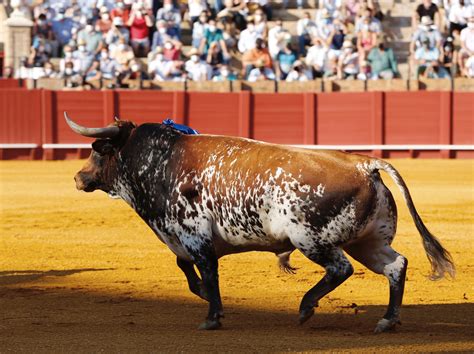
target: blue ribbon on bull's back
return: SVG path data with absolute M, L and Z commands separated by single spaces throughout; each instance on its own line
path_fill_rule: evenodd
M 170 126 L 179 131 L 185 134 L 187 134 L 192 135 L 199 134 L 198 131 L 195 130 L 185 125 L 175 123 L 172 119 L 165 119 L 162 123 L 162 124 Z

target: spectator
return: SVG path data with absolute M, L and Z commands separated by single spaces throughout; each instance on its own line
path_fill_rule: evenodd
M 430 46 L 430 42 L 429 39 L 425 39 L 421 46 L 416 51 L 414 56 L 415 62 L 417 66 L 417 78 L 421 75 L 427 77 L 431 77 L 434 73 L 433 66 L 437 70 L 440 57 L 441 54 L 437 47 Z
M 365 7 L 362 11 L 362 17 L 358 18 L 355 24 L 355 32 L 357 33 L 361 31 L 363 26 L 368 23 L 370 31 L 374 32 L 378 34 L 382 32 L 382 28 L 380 20 L 374 17 L 373 14 L 373 10 L 369 7 Z
M 306 65 L 310 68 L 313 77 L 318 78 L 322 77 L 324 73 L 328 53 L 328 49 L 319 37 L 315 37 L 313 41 L 313 45 L 308 51 L 307 55 L 305 59 Z M 334 54 L 333 56 L 337 58 Z
M 453 2 L 449 11 L 448 19 L 449 21 L 449 35 L 452 36 L 454 31 L 458 32 L 458 33 L 462 31 L 467 25 L 467 21 L 474 7 L 473 5 L 469 6 L 469 5 L 465 3 L 465 0 L 458 0 L 457 2 Z M 467 0 L 468 2 L 471 0 Z
M 65 14 L 65 9 L 63 8 L 58 11 L 55 20 L 52 21 L 52 30 L 56 39 L 57 39 L 61 48 L 65 45 L 69 43 L 72 38 L 72 29 L 78 26 L 71 18 L 66 18 L 64 14 Z
M 149 75 L 153 80 L 161 82 L 166 81 L 171 81 L 173 78 L 172 74 L 173 62 L 169 60 L 164 57 L 163 50 L 160 46 L 155 49 L 156 54 L 154 60 L 151 62 L 149 62 L 148 71 Z
M 243 69 L 245 73 L 245 77 L 249 77 L 248 76 L 251 70 L 255 67 L 257 63 L 262 63 L 267 68 L 272 68 L 272 60 L 267 48 L 265 47 L 265 43 L 263 39 L 257 38 L 254 48 L 244 53 L 242 57 L 242 63 Z
M 439 10 L 437 5 L 431 2 L 433 0 L 422 0 L 422 3 L 418 5 L 412 17 L 412 25 L 415 29 L 417 27 L 423 17 L 428 16 L 431 20 L 433 22 L 439 27 L 440 23 Z
M 355 78 L 359 72 L 359 54 L 354 49 L 353 44 L 349 41 L 345 41 L 343 44 L 343 50 L 338 60 L 338 78 L 340 79 Z
M 211 66 L 213 70 L 213 74 L 218 71 L 220 66 L 225 63 L 222 53 L 219 48 L 217 42 L 213 42 L 210 47 L 206 56 L 206 62 Z
M 370 52 L 367 59 L 370 64 L 372 77 L 374 79 L 392 79 L 398 75 L 397 64 L 392 49 L 386 48 L 384 43 L 380 43 L 377 47 L 373 48 Z
M 359 68 L 359 72 L 357 75 L 357 79 L 362 80 L 368 80 L 372 75 L 371 67 L 369 62 L 367 60 L 363 59 L 364 60 L 360 61 Z
M 288 31 L 283 28 L 283 24 L 281 18 L 275 21 L 275 26 L 269 30 L 268 37 L 268 46 L 269 52 L 272 58 L 275 58 L 278 53 L 285 47 L 287 42 L 291 41 L 291 35 Z
M 275 75 L 272 69 L 271 68 L 266 66 L 264 61 L 262 60 L 258 60 L 255 64 L 255 66 L 250 72 L 248 76 L 247 80 L 251 82 L 262 81 L 271 80 L 275 80 Z
M 365 18 L 361 30 L 357 35 L 357 47 L 359 54 L 360 60 L 365 60 L 368 54 L 377 44 L 377 37 L 376 33 L 370 30 L 369 19 Z
M 84 75 L 87 71 L 91 65 L 93 60 L 94 60 L 94 53 L 92 53 L 88 51 L 86 46 L 86 42 L 82 40 L 79 40 L 77 49 L 73 54 L 73 56 L 76 60 L 79 66 L 75 68 L 78 73 L 82 75 Z
M 117 62 L 113 59 L 111 57 L 109 51 L 107 47 L 103 47 L 101 51 L 100 58 L 100 70 L 102 74 L 102 78 L 110 80 L 115 78 L 117 69 Z
M 245 30 L 247 22 L 244 15 L 244 11 L 245 5 L 244 1 L 238 0 L 224 0 L 225 8 L 217 14 L 217 18 L 228 18 L 235 24 L 236 28 L 240 31 Z
M 78 42 L 84 43 L 88 52 L 95 55 L 99 53 L 102 47 L 102 34 L 99 30 L 99 28 L 96 24 L 95 28 L 92 24 L 92 21 L 88 21 L 84 29 L 80 30 L 77 35 Z
M 297 60 L 297 53 L 291 48 L 291 44 L 289 42 L 284 49 L 279 52 L 276 58 L 277 61 L 276 66 L 276 77 L 281 80 L 285 80 L 290 71 L 292 70 L 294 62 Z
M 122 39 L 119 39 L 119 43 L 116 47 L 110 54 L 111 58 L 115 60 L 119 66 L 124 66 L 122 65 L 128 64 L 128 62 L 134 58 L 134 54 L 132 49 L 126 43 L 124 38 L 120 38 Z
M 123 18 L 117 16 L 113 19 L 113 23 L 111 29 L 107 33 L 105 37 L 105 42 L 108 46 L 111 51 L 113 51 L 119 43 L 119 39 L 123 38 L 127 44 L 130 40 L 130 34 L 128 28 L 124 26 Z
M 174 31 L 169 31 L 167 23 L 163 20 L 159 20 L 156 25 L 157 29 L 157 31 L 153 34 L 152 45 L 152 50 L 155 50 L 156 47 L 164 47 L 164 46 L 166 42 L 170 42 L 174 43 L 176 47 L 180 46 L 180 43 L 178 39 L 179 38 L 174 35 Z
M 203 39 L 201 40 L 201 44 L 199 50 L 204 56 L 208 54 L 207 53 L 209 48 L 212 43 L 217 43 L 218 47 L 217 46 L 218 50 L 222 52 L 222 56 L 227 63 L 230 59 L 230 55 L 223 37 L 222 29 L 217 28 L 215 20 L 211 19 L 208 23 L 208 27 L 205 30 Z
M 305 12 L 302 19 L 298 20 L 297 25 L 297 31 L 299 47 L 299 52 L 302 56 L 306 54 L 306 46 L 311 44 L 314 37 L 318 36 L 318 28 L 315 23 L 315 22 L 310 19 L 310 12 Z
M 461 72 L 465 72 L 465 63 L 468 58 L 474 55 L 474 15 L 469 18 L 466 28 L 461 31 L 460 36 L 461 45 L 461 49 L 459 53 L 459 67 Z
M 312 79 L 311 71 L 305 68 L 304 64 L 301 60 L 296 60 L 293 64 L 292 70 L 289 73 L 286 78 L 287 83 L 288 82 L 294 82 L 296 81 L 301 82 L 305 82 Z
M 194 48 L 192 48 L 189 54 L 189 60 L 185 64 L 185 69 L 187 73 L 189 79 L 193 81 L 203 81 L 210 80 L 212 75 L 212 71 L 210 66 L 203 60 L 200 59 L 199 52 Z
M 199 48 L 202 40 L 204 37 L 204 33 L 208 26 L 207 21 L 208 23 L 208 18 L 207 11 L 202 11 L 200 15 L 199 16 L 199 20 L 194 22 L 193 26 L 192 35 L 192 46 L 195 48 Z
M 105 35 L 111 28 L 113 23 L 108 10 L 106 6 L 102 6 L 100 9 L 100 17 L 97 21 L 96 24 L 98 32 Z
M 341 0 L 321 0 L 319 4 L 319 8 L 326 10 L 332 18 L 335 18 L 339 16 L 341 12 L 342 2 Z
M 436 26 L 434 26 L 432 20 L 428 16 L 424 16 L 421 20 L 421 24 L 418 27 L 417 31 L 414 33 L 413 38 L 410 44 L 410 52 L 413 53 L 419 48 L 420 48 L 427 39 L 429 43 L 429 47 L 436 47 L 441 50 L 441 41 L 442 37 Z
M 255 29 L 254 23 L 253 22 L 249 22 L 246 29 L 241 32 L 240 37 L 238 43 L 238 50 L 242 53 L 248 52 L 254 48 L 255 48 L 256 38 L 260 38 L 258 34 Z
M 75 58 L 73 56 L 73 50 L 71 46 L 67 45 L 63 48 L 64 56 L 65 57 L 61 59 L 59 63 L 59 69 L 60 73 L 64 73 L 66 65 L 66 63 L 71 62 L 75 71 L 79 70 L 80 65 L 79 61 Z
M 173 0 L 164 0 L 164 4 L 162 8 L 159 9 L 156 16 L 156 20 L 165 20 L 172 36 L 176 36 L 180 39 L 180 30 L 181 18 L 180 11 L 174 7 Z
M 59 76 L 59 74 L 55 69 L 54 65 L 49 61 L 47 61 L 44 65 L 44 73 L 43 78 L 58 78 Z
M 272 13 L 273 13 L 272 9 L 272 5 L 269 0 L 246 0 L 248 9 L 251 14 L 257 12 L 258 10 L 262 10 L 265 14 L 266 18 L 270 21 L 272 20 Z
M 64 79 L 66 87 L 70 88 L 77 87 L 81 85 L 83 80 L 82 79 L 78 72 L 76 72 L 74 68 L 73 63 L 69 61 L 70 62 L 66 62 L 64 70 L 60 73 L 60 77 Z
M 266 39 L 268 34 L 267 22 L 266 21 L 265 15 L 262 9 L 258 8 L 255 12 L 253 16 L 254 24 L 255 31 L 256 31 L 258 36 L 264 39 Z
M 453 78 L 456 74 L 457 52 L 454 46 L 453 41 L 453 37 L 448 36 L 445 41 L 443 47 L 443 58 L 441 63 L 450 73 Z
M 188 7 L 189 11 L 188 14 L 190 18 L 192 24 L 194 24 L 199 18 L 203 12 L 206 13 L 207 9 L 207 4 L 205 0 L 188 0 Z
M 43 44 L 39 44 L 37 48 L 33 47 L 33 45 L 30 49 L 30 53 L 29 62 L 33 67 L 42 67 L 49 59 L 48 53 L 45 51 L 45 47 Z
M 170 40 L 169 40 L 164 43 L 164 47 L 163 53 L 165 58 L 173 61 L 178 60 L 181 56 L 181 43 Z
M 24 57 L 23 56 L 20 60 L 20 64 L 18 69 L 16 71 L 15 78 L 22 79 L 27 79 L 31 78 L 31 66 L 28 61 L 28 58 Z
M 220 67 L 215 74 L 212 79 L 212 81 L 216 82 L 227 81 L 233 81 L 237 80 L 237 75 L 232 71 L 231 71 L 227 65 L 221 65 Z
M 40 14 L 37 20 L 35 21 L 32 32 L 33 36 L 32 41 L 32 46 L 36 49 L 41 41 L 44 45 L 46 50 L 50 55 L 54 56 L 58 56 L 58 43 L 55 39 L 51 24 L 47 19 L 45 14 Z
M 98 60 L 93 60 L 92 64 L 90 66 L 85 73 L 85 81 L 89 81 L 100 80 L 102 76 L 101 74 L 100 65 L 100 61 Z
M 135 3 L 129 18 L 127 24 L 130 28 L 130 41 L 134 52 L 137 56 L 141 54 L 146 55 L 149 51 L 150 45 L 148 36 L 149 34 L 149 27 L 153 27 L 153 23 L 147 12 L 140 3 Z
M 466 61 L 464 66 L 462 74 L 466 77 L 469 78 L 474 78 L 474 55 L 471 55 Z
M 324 9 L 320 11 L 320 18 L 316 20 L 317 32 L 316 36 L 317 36 L 326 41 L 329 37 L 331 33 L 333 28 L 331 15 L 327 9 Z
M 236 49 L 237 43 L 237 39 L 239 35 L 239 31 L 237 29 L 235 25 L 229 17 L 224 17 L 226 18 L 221 18 L 219 22 L 217 22 L 217 24 L 218 28 L 222 30 L 223 34 L 223 36 L 227 49 L 229 52 L 234 49 Z
M 331 30 L 325 44 L 329 46 L 329 51 L 333 54 L 338 57 L 340 54 L 344 40 L 345 40 L 347 29 L 345 25 L 337 18 L 333 22 Z
M 128 21 L 130 13 L 130 9 L 127 9 L 123 1 L 118 1 L 115 6 L 111 11 L 111 16 L 112 20 L 115 20 L 115 18 L 120 18 L 122 21 L 122 23 L 126 23 Z

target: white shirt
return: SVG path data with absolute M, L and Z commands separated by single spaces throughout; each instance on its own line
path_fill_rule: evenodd
M 211 67 L 206 62 L 201 60 L 197 62 L 193 62 L 192 60 L 188 60 L 185 64 L 185 69 L 187 73 L 188 71 L 189 78 L 194 81 L 202 81 L 211 80 L 212 72 Z
M 313 66 L 315 65 L 323 69 L 327 58 L 327 53 L 328 49 L 324 46 L 319 46 L 313 45 L 313 46 L 309 48 L 305 61 L 308 66 Z
M 256 82 L 262 75 L 262 74 L 259 68 L 255 68 L 250 71 L 250 72 L 247 80 L 250 82 Z M 264 68 L 264 73 L 267 81 L 268 80 L 275 80 L 275 76 L 273 70 L 269 68 Z
M 269 52 L 273 59 L 276 56 L 280 50 L 284 48 L 285 44 L 285 40 L 284 42 L 285 37 L 287 37 L 291 38 L 291 36 L 288 31 L 282 28 L 279 28 L 275 26 L 275 27 L 271 28 L 268 33 L 268 46 Z
M 466 28 L 464 28 L 460 33 L 460 38 L 461 42 L 465 43 L 465 45 L 469 51 L 474 52 L 474 28 L 472 29 L 468 27 Z
M 173 65 L 171 61 L 165 59 L 161 60 L 155 59 L 149 65 L 149 69 L 148 67 L 149 72 L 154 74 L 154 80 L 159 81 L 170 81 L 172 77 L 169 77 Z
M 462 6 L 458 3 L 452 5 L 449 11 L 449 15 L 448 18 L 450 22 L 458 24 L 463 25 L 467 23 L 467 20 L 473 12 L 471 11 L 474 11 L 474 6 L 470 5 L 471 6 Z
M 205 1 L 203 0 L 190 0 L 188 1 L 189 15 L 191 17 L 198 17 L 201 13 L 203 11 L 207 9 L 207 6 Z
M 256 31 L 254 31 L 250 32 L 247 28 L 241 32 L 240 37 L 238 44 L 238 48 L 241 53 L 243 53 L 256 47 L 255 46 L 256 39 L 260 37 Z
M 303 19 L 305 18 L 298 20 L 297 25 L 297 35 L 299 36 L 309 34 L 307 35 L 314 36 L 317 32 L 317 27 L 314 21 L 312 21 L 309 19 Z
M 474 56 L 470 56 L 465 63 L 465 67 L 466 67 L 468 73 L 468 77 L 473 78 L 474 78 Z
M 296 82 L 294 81 L 304 82 L 308 81 L 311 77 L 307 71 L 300 73 L 294 70 L 291 70 L 287 76 L 286 81 L 289 82 Z

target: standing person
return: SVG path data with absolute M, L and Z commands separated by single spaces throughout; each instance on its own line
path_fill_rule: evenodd
M 412 17 L 412 25 L 415 30 L 422 18 L 422 17 L 427 16 L 440 28 L 440 16 L 438 6 L 431 1 L 433 0 L 422 0 L 422 3 L 418 5 Z
M 141 53 L 144 57 L 148 53 L 150 48 L 149 33 L 149 27 L 153 27 L 153 23 L 147 12 L 140 3 L 136 3 L 132 8 L 131 14 L 127 24 L 130 28 L 130 34 L 131 44 L 135 54 L 138 57 Z

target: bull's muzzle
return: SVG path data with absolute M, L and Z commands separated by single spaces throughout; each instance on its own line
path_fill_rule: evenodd
M 87 175 L 81 172 L 78 172 L 74 177 L 74 179 L 76 183 L 76 188 L 79 190 L 87 192 L 92 192 L 97 189 L 98 184 L 97 183 L 94 179 Z

